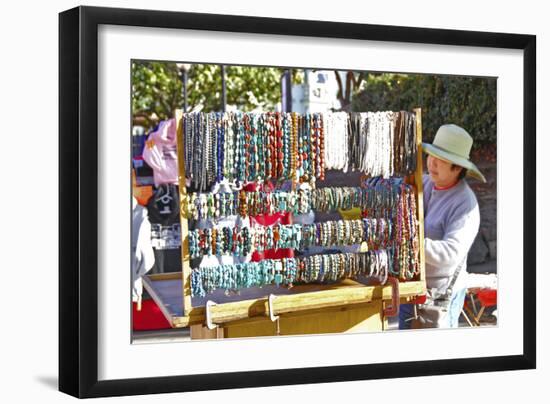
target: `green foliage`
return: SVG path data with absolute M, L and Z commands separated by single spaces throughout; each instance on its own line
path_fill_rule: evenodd
M 360 92 L 354 98 L 353 111 L 388 110 L 411 110 L 417 107 L 422 108 L 423 126 L 423 139 L 430 142 L 441 124 L 454 123 L 465 128 L 474 137 L 474 148 L 478 148 L 484 145 L 496 143 L 496 78 L 422 75 L 388 74 L 369 74 L 367 79 Z
M 246 111 L 257 109 L 274 109 L 276 104 L 281 100 L 280 78 L 283 70 L 275 68 L 262 68 L 243 66 L 226 66 L 226 88 L 227 104 L 236 106 L 238 110 Z M 222 90 L 221 69 L 219 65 L 203 64 L 205 65 L 194 65 L 190 72 L 188 92 L 191 107 L 201 105 L 203 111 L 221 111 L 221 94 Z
M 158 121 L 171 117 L 175 108 L 183 108 L 183 97 L 181 76 L 175 63 L 159 62 L 135 61 L 132 65 L 132 110 L 135 123 L 145 126 L 147 130 L 153 127 Z M 226 89 L 227 105 L 234 106 L 241 111 L 262 110 L 274 110 L 281 99 L 281 91 L 280 82 L 283 69 L 275 68 L 240 66 L 226 66 Z M 188 103 L 188 110 L 200 110 L 206 112 L 221 110 L 222 90 L 221 66 L 212 64 L 193 64 L 188 73 L 187 91 Z M 293 80 L 299 81 L 298 72 L 294 72 Z
M 134 118 L 138 117 L 141 124 L 149 129 L 155 125 L 159 120 L 163 120 L 172 116 L 174 109 L 181 105 L 181 83 L 178 77 L 179 73 L 176 65 L 172 63 L 146 62 L 132 62 L 131 80 L 132 78 L 132 111 Z

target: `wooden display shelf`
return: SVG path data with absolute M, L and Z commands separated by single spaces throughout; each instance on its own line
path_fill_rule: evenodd
M 329 308 L 346 308 L 357 305 L 364 305 L 375 301 L 388 302 L 392 300 L 392 287 L 388 285 L 382 286 L 367 286 L 351 279 L 346 279 L 336 284 L 326 285 L 315 284 L 295 286 L 291 289 L 281 288 L 281 293 L 287 293 L 277 295 L 273 303 L 273 315 L 282 315 L 292 313 L 316 310 L 323 310 Z M 174 328 L 186 327 L 195 324 L 204 324 L 206 320 L 204 306 L 193 307 L 186 316 L 181 305 L 182 300 L 182 273 L 165 274 L 149 275 L 144 276 L 144 286 L 149 293 L 162 310 L 164 315 Z M 258 298 L 218 304 L 210 308 L 213 324 L 224 324 L 257 317 L 269 317 L 268 296 Z M 417 281 L 400 283 L 399 293 L 401 304 L 417 296 L 425 293 L 425 282 Z

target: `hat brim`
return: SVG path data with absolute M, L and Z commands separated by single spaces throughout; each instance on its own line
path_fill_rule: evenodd
M 448 152 L 431 144 L 426 143 L 422 143 L 423 151 L 435 157 L 460 166 L 467 169 L 467 175 L 471 176 L 485 183 L 486 179 L 476 166 L 476 165 L 469 160 L 453 153 Z

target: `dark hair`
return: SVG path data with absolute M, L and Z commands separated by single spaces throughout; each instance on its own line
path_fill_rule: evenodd
M 462 168 L 458 176 L 458 180 L 464 179 L 467 173 L 467 169 L 463 167 L 456 164 L 452 164 L 451 168 L 454 169 L 456 167 Z

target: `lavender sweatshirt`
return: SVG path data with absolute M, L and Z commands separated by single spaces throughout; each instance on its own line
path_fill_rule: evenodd
M 423 175 L 424 195 L 424 219 L 425 241 L 426 275 L 428 289 L 437 288 L 442 294 L 446 290 L 456 269 L 460 266 L 459 275 L 454 286 L 455 291 L 466 286 L 466 260 L 468 252 L 478 232 L 480 223 L 480 215 L 476 196 L 468 185 L 465 180 L 461 180 L 452 188 L 444 190 L 436 190 L 433 183 L 428 175 Z

